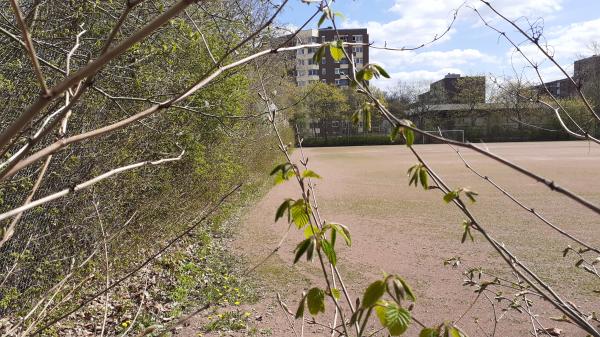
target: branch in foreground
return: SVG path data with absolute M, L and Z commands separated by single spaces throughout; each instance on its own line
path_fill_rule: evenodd
M 21 130 L 41 111 L 54 99 L 85 78 L 92 76 L 113 59 L 119 56 L 127 50 L 131 46 L 147 37 L 173 17 L 192 4 L 194 0 L 181 0 L 131 36 L 105 53 L 95 60 L 68 77 L 49 90 L 47 94 L 40 95 L 37 100 L 0 134 L 0 146 L 4 146 Z
M 544 55 L 550 61 L 567 77 L 577 90 L 579 96 L 584 103 L 588 111 L 600 122 L 600 116 L 596 113 L 583 93 L 580 88 L 574 80 L 560 64 L 550 55 L 546 49 L 541 46 L 538 39 L 531 36 L 526 32 L 518 25 L 513 21 L 509 19 L 494 8 L 489 1 L 479 0 L 484 4 L 498 16 L 519 31 L 520 34 L 522 35 L 539 49 Z
M 68 188 L 40 199 L 34 201 L 4 213 L 0 214 L 0 221 L 17 215 L 32 208 L 36 207 L 63 197 L 69 194 L 74 193 L 89 187 L 97 183 L 114 175 L 121 173 L 147 165 L 158 165 L 169 162 L 180 160 L 185 152 L 184 150 L 180 155 L 176 157 L 163 159 L 156 161 L 145 161 L 125 166 L 109 171 L 94 178 L 77 185 L 71 188 Z
M 564 236 L 585 247 L 592 251 L 600 254 L 600 249 L 594 247 L 580 239 L 568 233 L 556 225 L 551 222 L 547 219 L 541 214 L 533 208 L 526 205 L 521 201 L 511 194 L 504 188 L 497 184 L 493 179 L 488 176 L 485 176 L 480 173 L 471 166 L 462 155 L 459 150 L 451 145 L 449 145 L 457 154 L 461 160 L 470 171 L 480 178 L 486 181 L 512 201 L 523 209 L 532 214 L 540 220 Z
M 51 144 L 17 163 L 8 170 L 0 174 L 0 181 L 5 180 L 11 177 L 19 171 L 43 158 L 56 152 L 70 144 L 79 142 L 86 139 L 98 137 L 105 134 L 125 127 L 139 120 L 162 110 L 169 108 L 174 104 L 183 100 L 208 84 L 225 71 L 235 68 L 265 55 L 311 47 L 320 47 L 322 44 L 309 44 L 273 49 L 267 49 L 221 67 L 182 93 L 168 100 L 152 106 L 147 109 L 115 123 L 81 134 L 59 140 Z
M 46 95 L 49 93 L 45 81 L 33 44 L 30 33 L 28 29 L 20 7 L 16 0 L 11 0 L 10 2 L 14 12 L 16 20 L 21 31 L 21 33 L 25 42 L 25 47 L 27 51 L 29 57 L 32 63 L 34 71 L 38 80 L 42 92 Z

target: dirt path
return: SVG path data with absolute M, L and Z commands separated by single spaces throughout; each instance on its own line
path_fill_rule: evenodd
M 418 298 L 413 314 L 428 325 L 438 324 L 446 320 L 457 320 L 469 307 L 476 297 L 472 289 L 463 286 L 462 270 L 445 267 L 442 260 L 460 255 L 465 266 L 480 267 L 510 277 L 500 259 L 478 235 L 474 243 L 460 244 L 462 215 L 451 206 L 444 203 L 439 192 L 409 187 L 406 172 L 416 161 L 404 146 L 372 146 L 339 148 L 311 148 L 305 150 L 311 168 L 322 176 L 317 187 L 320 211 L 327 220 L 345 224 L 350 227 L 354 240 L 353 247 L 339 251 L 339 266 L 353 296 L 358 298 L 361 290 L 385 272 L 402 275 L 413 286 Z M 477 203 L 470 207 L 491 233 L 504 242 L 528 264 L 565 295 L 574 296 L 585 310 L 600 312 L 600 295 L 592 291 L 600 289 L 600 282 L 573 267 L 576 260 L 562 258 L 561 252 L 569 242 L 505 198 L 498 192 L 466 170 L 454 152 L 446 145 L 421 145 L 416 148 L 452 187 L 468 186 L 480 194 Z M 600 168 L 600 149 L 582 142 L 508 143 L 487 145 L 494 152 L 552 179 L 593 201 L 600 202 L 600 181 L 597 173 Z M 293 248 L 301 240 L 302 234 L 292 229 L 279 251 L 258 270 L 261 278 L 273 287 L 265 287 L 265 297 L 256 307 L 260 316 L 256 324 L 260 331 L 275 336 L 289 336 L 294 335 L 285 317 L 274 301 L 274 294 L 278 291 L 294 312 L 303 290 L 313 285 L 323 286 L 317 265 L 304 262 L 292 266 Z M 464 156 L 475 168 L 512 192 L 519 198 L 564 228 L 600 247 L 600 222 L 597 216 L 531 180 L 525 178 L 479 155 L 465 151 Z M 275 210 L 284 198 L 298 198 L 298 187 L 290 182 L 275 187 L 249 213 L 235 245 L 252 263 L 259 261 L 277 245 L 288 226 L 282 221 L 273 224 Z M 492 308 L 487 300 L 481 298 L 458 322 L 470 336 L 483 336 L 482 329 L 492 332 Z M 512 311 L 503 314 L 496 305 L 497 315 L 503 315 L 495 336 L 527 336 L 529 326 L 526 317 Z M 585 336 L 580 332 L 572 333 L 567 324 L 539 318 L 548 327 L 561 327 L 564 336 Z M 534 311 L 541 316 L 559 316 L 535 298 Z M 319 335 L 327 334 L 323 328 L 307 326 L 307 331 Z M 407 335 L 418 335 L 414 326 Z

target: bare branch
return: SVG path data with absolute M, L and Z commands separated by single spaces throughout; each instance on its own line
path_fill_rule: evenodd
M 62 314 L 58 317 L 53 319 L 36 330 L 33 335 L 37 334 L 65 318 L 78 311 L 85 306 L 131 277 L 158 257 L 184 237 L 188 235 L 201 224 L 210 216 L 219 209 L 222 204 L 241 187 L 240 183 L 224 195 L 209 209 L 200 217 L 193 221 L 189 227 L 180 234 L 167 242 L 163 247 L 153 254 L 143 262 L 118 280 L 114 282 L 109 286 L 95 293 L 81 303 L 76 307 Z
M 90 63 L 65 79 L 48 91 L 48 94 L 42 95 L 0 134 L 0 146 L 5 146 L 9 140 L 13 138 L 29 121 L 48 105 L 50 101 L 81 81 L 87 77 L 92 76 L 113 59 L 119 56 L 137 42 L 142 40 L 151 34 L 158 28 L 189 6 L 195 1 L 193 0 L 180 0 L 165 12 L 154 19 L 149 23 L 131 36 L 109 50 L 94 61 Z
M 479 0 L 483 3 L 488 7 L 498 16 L 519 31 L 519 33 L 529 40 L 533 44 L 543 53 L 545 57 L 553 63 L 570 81 L 577 90 L 579 97 L 581 98 L 589 112 L 600 122 L 600 117 L 596 113 L 583 93 L 581 89 L 574 80 L 558 62 L 549 54 L 547 50 L 540 45 L 539 40 L 532 37 L 513 21 L 509 19 L 494 8 L 489 1 Z
M 121 173 L 147 165 L 159 165 L 161 164 L 180 160 L 185 152 L 184 150 L 180 155 L 176 157 L 163 159 L 155 161 L 144 161 L 114 169 L 89 180 L 74 186 L 74 187 L 65 189 L 45 197 L 26 204 L 7 212 L 0 214 L 0 221 L 17 215 L 32 208 L 42 205 L 49 202 L 63 197 L 69 194 L 77 192 L 93 185 L 114 175 Z
M 16 20 L 21 32 L 28 55 L 32 63 L 33 69 L 36 76 L 41 89 L 44 95 L 48 95 L 49 93 L 44 77 L 43 73 L 40 66 L 31 37 L 31 36 L 24 19 L 23 14 L 17 0 L 10 0 L 11 5 L 15 14 Z M 4 142 L 0 141 L 0 146 Z

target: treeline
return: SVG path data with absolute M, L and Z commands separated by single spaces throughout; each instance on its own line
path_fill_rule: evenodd
M 276 155 L 274 139 L 264 119 L 264 104 L 257 93 L 262 86 L 258 74 L 270 70 L 264 77 L 267 89 L 294 87 L 287 78 L 285 59 L 273 56 L 225 72 L 202 90 L 164 112 L 150 116 L 112 133 L 74 144 L 50 157 L 46 173 L 33 199 L 66 189 L 111 170 L 138 162 L 181 157 L 178 161 L 131 170 L 62 199 L 45 204 L 25 213 L 13 228 L 13 218 L 1 221 L 2 245 L 0 249 L 0 315 L 7 318 L 6 326 L 22 325 L 17 331 L 34 330 L 71 309 L 113 281 L 128 273 L 172 238 L 197 220 L 207 208 L 235 185 L 243 183 L 242 193 L 235 205 L 252 196 L 264 182 Z M 270 46 L 275 32 L 266 29 L 231 54 L 231 48 L 251 35 L 267 20 L 273 9 L 261 0 L 209 1 L 192 6 L 142 41 L 135 44 L 94 76 L 90 87 L 72 107 L 65 132 L 67 136 L 89 131 L 126 118 L 189 87 L 218 67 L 217 62 L 226 63 Z M 101 54 L 117 22 L 125 20 L 116 33 L 114 44 L 124 40 L 172 5 L 174 1 L 33 1 L 20 1 L 47 84 L 51 87 Z M 0 130 L 6 129 L 39 95 L 38 82 L 20 36 L 19 25 L 10 6 L 1 6 L 0 39 Z M 42 160 L 0 183 L 0 214 L 24 204 L 43 167 Z M 71 99 L 78 88 L 72 88 L 26 127 L 20 138 L 3 153 L 0 163 L 7 161 L 44 125 L 44 121 Z M 223 235 L 222 226 L 239 206 L 225 207 L 220 215 L 201 225 L 203 236 Z M 35 145 L 34 152 L 65 136 L 57 131 Z M 113 333 L 121 322 L 114 321 L 110 328 Z M 281 97 L 280 106 L 285 106 L 289 97 Z
M 425 83 L 412 83 L 400 82 L 385 91 L 373 89 L 381 101 L 392 114 L 399 118 L 409 119 L 422 129 L 437 133 L 439 129 L 445 131 L 444 136 L 457 140 L 496 142 L 570 140 L 572 136 L 564 130 L 552 110 L 537 101 L 551 101 L 548 97 L 538 91 L 533 84 L 506 81 L 503 85 L 494 84 L 489 90 L 487 100 L 483 101 L 483 97 L 465 91 L 460 98 L 461 104 L 448 104 L 432 103 L 419 99 L 419 95 L 426 87 Z M 365 114 L 364 111 L 370 108 L 363 95 L 358 94 L 350 88 L 341 88 L 319 82 L 315 82 L 304 88 L 296 94 L 303 98 L 290 121 L 304 141 L 303 146 L 329 146 L 384 145 L 397 143 L 397 139 L 393 140 L 389 137 L 392 127 L 378 114 Z M 570 118 L 565 118 L 563 122 L 571 129 L 585 129 L 592 135 L 598 135 L 598 123 L 589 117 L 583 103 L 574 99 L 560 99 L 556 100 L 569 114 Z M 431 138 L 417 136 L 416 143 L 429 143 Z M 592 104 L 597 105 L 592 99 Z

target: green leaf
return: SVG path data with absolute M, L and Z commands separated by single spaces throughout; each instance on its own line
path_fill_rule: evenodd
M 337 288 L 333 288 L 331 289 L 332 295 L 336 300 L 339 300 L 341 296 L 341 293 L 339 289 Z
M 311 315 L 316 316 L 320 312 L 325 312 L 325 293 L 322 289 L 314 287 L 316 288 L 311 288 L 308 292 L 306 297 L 307 301 L 308 308 Z
M 385 282 L 381 280 L 378 280 L 369 285 L 365 292 L 363 296 L 362 305 L 363 308 L 367 308 L 372 306 L 376 304 L 378 300 L 382 297 L 385 291 Z
M 347 246 L 351 246 L 352 243 L 350 231 L 349 231 L 348 227 L 342 224 L 331 224 L 333 229 L 339 233 L 344 239 L 347 245 Z
M 295 224 L 298 229 L 302 228 L 309 223 L 309 210 L 306 204 L 303 199 L 299 199 L 291 205 L 290 210 L 292 220 Z
M 315 178 L 319 179 L 322 177 L 313 171 L 311 170 L 306 170 L 302 173 L 302 177 L 307 178 L 307 177 L 311 178 Z
M 277 221 L 284 215 L 287 210 L 288 212 L 288 222 L 289 220 L 289 209 L 290 205 L 293 200 L 291 199 L 286 199 L 278 208 L 276 212 L 275 221 Z
M 275 174 L 279 171 L 283 171 L 286 170 L 287 166 L 291 164 L 288 163 L 283 163 L 285 164 L 280 164 L 274 167 L 272 171 L 271 170 L 270 175 L 274 175 Z
M 318 27 L 320 27 L 325 21 L 328 17 L 327 13 L 323 13 L 323 14 L 320 18 L 318 22 Z
M 365 71 L 366 71 L 364 67 L 363 69 L 362 69 L 358 71 L 357 71 L 356 75 L 356 79 L 359 81 L 364 81 Z
M 334 15 L 335 16 L 339 17 L 342 21 L 345 21 L 346 19 L 345 15 L 343 13 L 339 12 L 335 12 Z
M 469 237 L 472 242 L 474 241 L 474 238 L 471 232 L 471 222 L 470 222 L 466 220 L 464 221 L 463 222 L 463 231 L 464 229 L 463 235 L 461 240 L 461 244 L 465 242 L 467 237 Z
M 288 180 L 294 176 L 295 176 L 295 171 L 293 170 L 284 170 L 277 173 L 276 172 L 275 180 L 275 184 L 277 185 L 282 183 Z
M 335 266 L 337 262 L 337 258 L 336 253 L 332 245 L 328 240 L 324 239 L 321 242 L 321 246 L 330 263 L 334 266 Z
M 375 64 L 371 65 L 378 70 L 377 71 L 382 75 L 382 76 L 386 78 L 390 78 L 390 76 L 384 69 L 384 68 L 379 65 Z
M 311 237 L 309 247 L 308 245 L 306 256 L 307 254 L 307 261 L 312 261 L 315 248 L 315 243 L 316 241 L 313 237 L 312 239 Z
M 329 45 L 329 50 L 332 57 L 336 62 L 341 60 L 344 56 L 343 49 L 343 42 L 341 41 L 332 41 Z
M 313 225 L 310 225 L 305 228 L 304 233 L 305 238 L 309 239 L 310 238 L 314 236 L 316 236 L 320 233 L 320 229 L 317 227 Z
M 414 302 L 415 300 L 416 302 L 416 298 L 411 288 L 405 280 L 397 276 L 396 275 L 395 281 L 398 281 L 406 294 L 408 299 Z
M 317 50 L 313 56 L 313 60 L 315 63 L 316 64 L 320 64 L 325 54 L 325 45 L 321 45 Z
M 392 142 L 396 140 L 397 137 L 400 130 L 400 128 L 399 126 L 395 126 L 392 130 L 390 134 L 390 139 Z
M 295 319 L 298 319 L 303 317 L 304 315 L 304 311 L 306 300 L 306 296 L 303 296 L 301 300 L 295 315 Z
M 335 248 L 335 246 L 337 238 L 337 231 L 333 229 L 332 229 L 330 233 L 330 240 L 332 248 L 336 249 Z
M 426 190 L 429 188 L 428 181 L 428 175 L 427 170 L 425 167 L 421 167 L 421 168 L 419 171 L 419 176 L 420 182 L 423 188 Z
M 414 135 L 413 131 L 407 128 L 402 128 L 402 132 L 406 140 L 406 145 L 408 146 L 412 146 L 414 143 Z
M 360 119 L 361 110 L 358 110 L 354 112 L 351 117 L 351 120 L 354 125 L 357 125 L 359 123 Z
M 353 325 L 357 322 L 358 318 L 358 316 L 362 314 L 363 312 L 363 310 L 359 308 L 358 308 L 350 318 L 349 325 Z
M 364 69 L 364 72 L 362 77 L 364 81 L 368 81 L 372 79 L 374 75 L 372 71 L 373 70 L 368 69 Z
M 429 328 L 425 328 L 420 332 L 419 337 L 439 337 L 439 330 L 437 329 Z
M 466 188 L 464 188 L 462 189 L 467 197 L 472 203 L 476 202 L 475 196 L 476 196 L 479 194 Z
M 420 163 L 414 165 L 408 169 L 407 174 L 410 178 L 409 182 L 409 186 L 411 185 L 418 186 L 419 181 L 421 177 L 422 172 L 424 169 L 426 174 L 426 168 L 425 170 L 424 166 Z M 427 179 L 425 182 L 421 182 L 421 184 L 425 183 L 426 186 L 427 184 Z
M 304 253 L 311 247 L 312 239 L 305 239 L 297 245 L 294 251 L 296 252 L 294 260 L 294 264 L 298 262 Z
M 391 336 L 398 336 L 403 334 L 407 329 L 410 323 L 411 317 L 410 312 L 405 309 L 400 307 L 395 304 L 391 303 L 383 303 L 383 305 L 379 305 L 375 307 L 376 312 L 379 319 L 382 325 L 387 328 Z
M 371 131 L 372 127 L 372 117 L 371 110 L 370 108 L 367 108 L 363 109 L 363 115 L 364 123 L 368 131 Z
M 447 327 L 445 332 L 445 336 L 450 337 L 463 337 L 463 335 L 457 328 L 453 327 Z
M 460 193 L 456 190 L 452 191 L 451 191 L 444 195 L 443 200 L 447 203 L 449 203 L 455 199 L 458 198 L 459 194 Z

